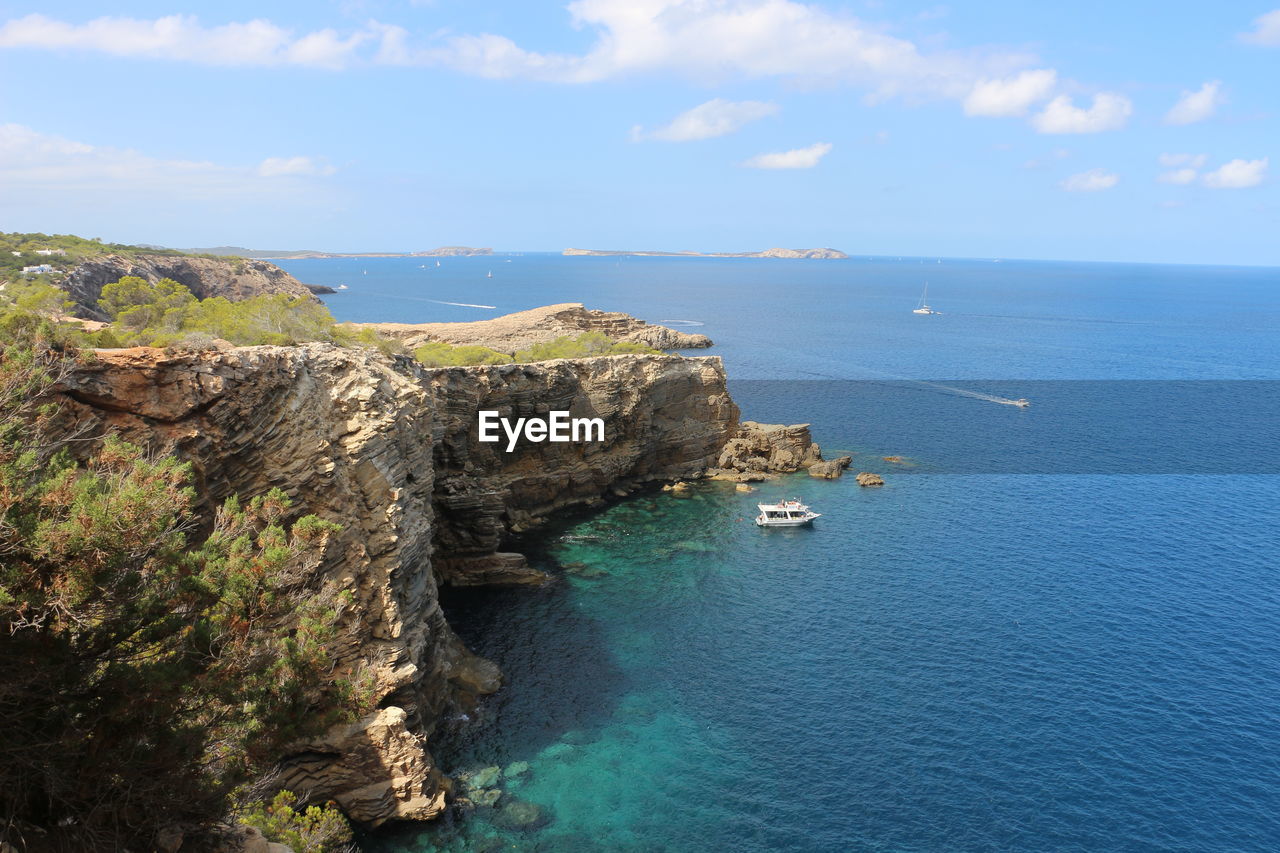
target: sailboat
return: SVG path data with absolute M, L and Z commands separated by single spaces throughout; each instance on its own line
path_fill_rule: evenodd
M 489 271 L 486 277 L 489 278 L 493 278 L 493 276 L 492 271 Z
M 930 307 L 927 303 L 927 282 L 917 308 L 912 310 L 914 314 L 935 315 L 940 313 Z

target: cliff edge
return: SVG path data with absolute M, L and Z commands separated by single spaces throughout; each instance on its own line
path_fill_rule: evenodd
M 514 352 L 564 336 L 573 336 L 592 331 L 600 332 L 617 341 L 635 341 L 659 349 L 689 349 L 710 347 L 714 343 L 705 335 L 684 333 L 659 325 L 653 325 L 624 313 L 586 309 L 582 303 L 562 303 L 514 313 L 484 321 L 411 324 L 391 323 L 353 324 L 372 327 L 382 334 L 403 340 L 410 349 L 432 340 L 457 345 L 480 345 L 502 352 Z
M 137 276 L 151 282 L 168 278 L 183 284 L 198 298 L 222 297 L 234 301 L 265 294 L 283 294 L 314 299 L 312 290 L 279 267 L 265 261 L 234 258 L 223 259 L 176 255 L 125 255 L 111 254 L 85 260 L 71 270 L 59 286 L 65 289 L 76 304 L 75 315 L 86 319 L 108 320 L 96 306 L 103 287 L 125 276 Z
M 408 359 L 320 343 L 295 347 L 251 347 L 222 351 L 173 353 L 151 348 L 106 350 L 62 386 L 64 427 L 97 436 L 113 430 L 139 446 L 171 451 L 191 463 L 199 499 L 207 510 L 233 494 L 248 498 L 277 486 L 290 494 L 297 515 L 312 513 L 339 524 L 318 571 L 354 596 L 336 656 L 340 667 L 371 670 L 380 701 L 376 713 L 332 731 L 282 760 L 277 784 L 319 800 L 334 799 L 355 820 L 373 827 L 391 819 L 429 819 L 442 813 L 448 786 L 427 749 L 439 720 L 499 688 L 502 677 L 494 665 L 470 653 L 453 633 L 438 603 L 438 584 L 502 581 L 521 576 L 523 558 L 497 551 L 509 536 L 571 506 L 592 505 L 651 483 L 697 477 L 730 461 L 722 451 L 739 430 L 739 411 L 727 392 L 720 359 L 632 355 L 491 366 L 427 369 Z M 501 445 L 478 442 L 476 412 L 483 407 L 517 418 L 559 409 L 604 420 L 604 441 L 589 443 L 522 443 L 508 454 Z

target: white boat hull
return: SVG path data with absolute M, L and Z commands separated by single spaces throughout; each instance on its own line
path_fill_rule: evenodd
M 815 518 L 820 517 L 820 514 L 814 514 L 807 518 L 797 519 L 783 519 L 785 520 L 756 518 L 756 524 L 761 527 L 793 527 L 806 526 L 811 524 Z

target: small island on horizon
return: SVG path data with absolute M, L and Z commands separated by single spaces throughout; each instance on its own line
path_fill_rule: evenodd
M 747 252 L 705 252 L 683 251 L 621 250 L 598 250 L 567 248 L 561 253 L 565 256 L 637 256 L 682 257 L 737 258 L 810 259 L 847 259 L 848 255 L 841 251 L 830 248 L 795 249 L 785 248 L 771 248 L 759 251 Z
M 179 250 L 192 254 L 240 257 L 265 260 L 324 259 L 338 258 L 409 257 L 485 256 L 494 254 L 494 249 L 487 247 L 482 248 L 459 246 L 444 246 L 430 250 L 414 252 L 360 252 L 352 253 L 330 252 L 315 250 L 256 250 L 233 246 L 222 246 L 207 248 L 192 248 Z

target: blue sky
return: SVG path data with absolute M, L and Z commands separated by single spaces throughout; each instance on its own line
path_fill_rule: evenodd
M 558 250 L 565 247 L 742 250 L 775 246 L 830 246 L 861 254 L 1280 264 L 1280 85 L 1280 0 L 1217 3 L 831 2 L 788 0 L 604 0 L 495 2 L 356 0 L 289 4 L 125 2 L 113 4 L 0 2 L 0 228 L 78 233 L 126 242 L 347 250 L 417 250 L 452 243 L 512 250 Z

